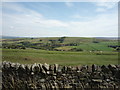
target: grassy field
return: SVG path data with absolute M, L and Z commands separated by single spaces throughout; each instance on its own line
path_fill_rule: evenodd
M 87 65 L 96 64 L 101 65 L 114 64 L 118 64 L 118 52 L 116 52 L 114 48 L 107 47 L 110 45 L 118 45 L 118 41 L 116 40 L 102 39 L 94 38 L 76 37 L 65 37 L 62 43 L 59 42 L 59 39 L 62 37 L 47 37 L 43 38 L 25 38 L 7 39 L 3 39 L 1 43 L 11 44 L 15 45 L 19 45 L 22 44 L 18 42 L 29 42 L 32 44 L 38 44 L 37 46 L 37 47 L 41 47 L 39 44 L 40 43 L 45 44 L 49 43 L 52 45 L 50 40 L 54 40 L 55 41 L 54 44 L 68 44 L 73 43 L 77 44 L 77 46 L 73 45 L 74 46 L 63 46 L 55 47 L 55 49 L 52 49 L 55 51 L 51 51 L 47 48 L 51 46 L 46 47 L 46 49 L 35 49 L 28 47 L 27 46 L 25 50 L 21 49 L 3 49 L 2 52 L 2 60 L 5 61 L 17 62 L 20 63 L 25 64 L 42 63 L 54 64 L 56 63 L 62 65 L 70 65 L 74 66 L 78 65 L 82 65 L 89 64 Z M 80 50 L 81 49 L 83 50 L 81 51 L 70 51 L 75 48 Z M 99 42 L 97 43 L 93 42 L 95 41 Z M 59 51 L 56 51 L 54 50 L 58 50 Z
M 93 64 L 102 65 L 114 64 L 118 64 L 118 52 L 113 52 L 103 51 L 102 53 L 95 51 L 97 52 L 90 52 L 86 51 L 80 52 L 75 52 L 59 51 L 50 51 L 40 50 L 28 49 L 24 50 L 16 49 L 3 49 L 2 52 L 2 60 L 5 61 L 17 62 L 20 63 L 25 64 L 42 63 L 54 64 L 56 63 L 62 65 L 69 65 L 73 66 L 80 65 L 85 65 L 85 64 L 89 65 Z

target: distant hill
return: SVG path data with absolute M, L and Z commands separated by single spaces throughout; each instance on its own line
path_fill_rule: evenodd
M 1 39 L 15 39 L 15 38 L 51 38 L 51 37 L 17 37 L 17 36 L 0 36 Z M 93 37 L 93 38 L 96 38 L 97 39 L 117 40 L 117 39 L 120 39 L 120 37 Z M 53 38 L 53 37 L 52 37 Z M 92 38 L 92 37 L 91 37 Z
M 114 40 L 120 39 L 120 37 L 95 37 L 98 39 L 103 39 Z
M 18 37 L 10 36 L 0 36 L 1 39 L 11 39 L 20 38 L 22 37 Z
M 11 36 L 0 36 L 0 38 L 5 39 L 10 39 L 23 38 L 33 38 L 31 37 L 23 37 Z
M 10 39 L 23 38 L 46 38 L 44 37 L 24 37 L 20 36 L 22 37 L 12 36 L 0 36 L 0 39 Z

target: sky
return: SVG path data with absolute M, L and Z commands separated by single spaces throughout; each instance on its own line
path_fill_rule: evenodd
M 2 35 L 6 36 L 10 36 L 29 37 L 60 37 L 64 36 L 73 37 L 117 37 L 118 35 L 118 3 L 116 2 L 5 2 L 3 3 L 2 4 Z

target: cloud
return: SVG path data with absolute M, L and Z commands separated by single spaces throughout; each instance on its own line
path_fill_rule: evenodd
M 0 35 L 2 35 L 2 2 L 0 2 Z
M 10 26 L 10 29 L 14 29 L 14 26 Z
M 76 15 L 72 15 L 71 18 L 78 19 L 79 20 L 80 19 L 85 20 L 89 20 L 92 19 L 86 16 L 83 16 L 79 14 L 74 14 Z
M 80 20 L 74 21 L 70 20 L 65 22 L 65 21 L 54 19 L 48 19 L 40 13 L 37 12 L 32 10 L 25 7 L 21 7 L 20 5 L 16 4 L 12 4 L 12 8 L 9 9 L 7 6 L 3 7 L 4 9 L 6 8 L 10 10 L 15 11 L 15 12 L 10 13 L 6 11 L 3 12 L 3 35 L 12 36 L 36 36 L 40 37 L 45 36 L 72 36 L 76 37 L 83 36 L 117 36 L 118 34 L 118 18 L 117 13 L 105 14 L 96 15 L 95 17 L 83 17 L 79 15 L 73 15 L 74 18 L 86 18 L 86 22 L 85 20 L 84 22 Z
M 69 25 L 63 22 L 62 21 L 49 19 L 50 20 L 43 19 L 45 20 L 38 20 L 34 22 L 37 23 L 42 24 L 39 26 L 48 27 L 48 28 L 51 27 L 67 27 Z
M 100 7 L 104 7 L 108 9 L 110 9 L 114 7 L 117 3 L 118 2 L 97 2 L 96 5 Z
M 71 17 L 79 19 L 79 18 L 83 18 L 85 17 L 78 15 L 80 14 L 75 14 L 77 15 L 74 15 Z
M 104 8 L 97 8 L 96 11 L 99 12 L 105 12 L 107 10 Z
M 118 36 L 118 25 L 117 18 L 118 20 L 117 15 L 118 14 L 101 14 L 103 15 L 99 15 L 97 16 L 92 18 L 91 20 L 83 22 L 80 21 L 76 22 L 71 22 L 70 25 L 71 26 L 69 30 L 71 30 L 68 32 L 71 32 L 71 35 L 80 36 Z
M 36 26 L 38 22 L 39 26 L 46 27 L 65 27 L 68 25 L 63 22 L 58 20 L 47 19 L 41 14 L 35 11 L 29 9 L 23 8 L 25 7 L 20 7 L 20 5 L 14 4 L 8 4 L 10 5 L 6 4 L 3 8 L 4 8 L 15 11 L 15 13 L 9 14 L 8 15 L 5 11 L 4 13 L 4 17 L 3 15 L 4 19 L 4 21 L 5 19 L 7 24 L 8 22 L 7 23 L 8 20 L 11 21 L 13 22 L 11 23 L 24 25 L 28 24 L 32 24 L 32 25 L 36 24 Z M 17 14 L 18 11 L 20 14 Z M 12 8 L 7 8 L 10 7 Z M 23 13 L 20 13 L 21 12 Z
M 95 2 L 97 3 L 93 3 L 98 7 L 96 10 L 98 12 L 104 12 L 115 7 L 117 3 L 118 2 Z
M 65 5 L 68 7 L 73 7 L 74 6 L 72 2 L 65 2 Z

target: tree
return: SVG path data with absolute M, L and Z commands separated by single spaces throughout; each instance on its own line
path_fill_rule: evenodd
M 57 40 L 61 43 L 65 42 L 64 41 L 64 39 L 67 37 L 62 37 Z
M 99 41 L 93 41 L 93 43 L 99 43 Z

